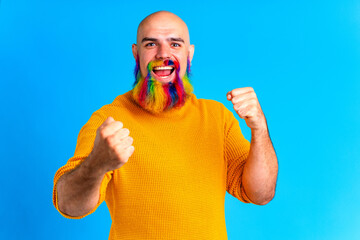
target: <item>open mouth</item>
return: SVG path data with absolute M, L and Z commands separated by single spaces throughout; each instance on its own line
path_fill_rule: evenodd
M 169 66 L 157 66 L 153 67 L 151 72 L 155 79 L 159 81 L 164 83 L 173 81 L 175 78 L 175 66 L 171 65 L 167 65 Z
M 152 71 L 153 73 L 159 77 L 164 78 L 168 77 L 169 76 L 173 73 L 175 68 L 172 66 L 157 66 L 159 67 L 154 67 Z

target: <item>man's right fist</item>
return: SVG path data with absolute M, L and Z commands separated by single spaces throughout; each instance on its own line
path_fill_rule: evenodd
M 93 169 L 92 170 L 101 174 L 104 174 L 109 171 L 117 169 L 124 165 L 128 161 L 129 157 L 133 154 L 134 150 L 134 146 L 132 146 L 133 138 L 129 136 L 130 131 L 126 128 L 123 128 L 123 124 L 119 121 L 115 121 L 112 117 L 108 117 L 103 123 L 96 131 L 96 136 L 93 149 L 89 156 L 88 163 Z

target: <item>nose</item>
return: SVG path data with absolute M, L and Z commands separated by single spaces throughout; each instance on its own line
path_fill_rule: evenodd
M 158 50 L 156 56 L 157 59 L 166 59 L 170 58 L 170 47 L 165 44 L 160 44 L 158 48 Z

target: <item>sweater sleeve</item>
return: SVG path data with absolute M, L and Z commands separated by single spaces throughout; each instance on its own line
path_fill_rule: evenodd
M 94 212 L 97 208 L 105 199 L 107 185 L 112 177 L 112 171 L 106 173 L 102 181 L 100 189 L 100 195 L 99 200 L 97 204 L 92 211 L 84 215 L 76 217 L 73 217 L 61 212 L 58 206 L 57 191 L 56 186 L 57 182 L 62 175 L 74 169 L 80 165 L 88 156 L 91 152 L 93 148 L 97 128 L 106 120 L 106 116 L 101 113 L 99 109 L 98 111 L 94 112 L 88 121 L 81 129 L 78 135 L 77 143 L 75 151 L 74 156 L 70 158 L 66 164 L 57 170 L 54 178 L 53 195 L 53 203 L 55 207 L 63 216 L 67 218 L 78 219 L 82 218 Z
M 250 142 L 244 138 L 240 128 L 239 123 L 232 112 L 225 108 L 225 132 L 224 155 L 225 159 L 227 163 L 227 170 L 226 191 L 233 196 L 245 203 L 251 203 L 250 199 L 247 197 L 242 184 L 242 175 L 245 163 L 250 150 Z

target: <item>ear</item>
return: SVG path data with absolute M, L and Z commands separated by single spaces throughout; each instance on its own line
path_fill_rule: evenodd
M 132 44 L 132 50 L 135 61 L 136 61 L 138 56 L 138 52 L 137 45 L 136 44 Z
M 194 53 L 195 46 L 193 45 L 189 45 L 189 55 L 190 63 L 192 61 Z

